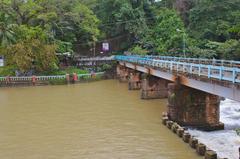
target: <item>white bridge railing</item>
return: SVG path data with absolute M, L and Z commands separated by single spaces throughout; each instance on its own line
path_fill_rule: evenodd
M 56 75 L 54 76 L 33 76 L 25 77 L 27 76 L 21 77 L 8 76 L 6 77 L 0 77 L 0 82 L 3 81 L 11 81 L 13 82 L 18 81 L 34 81 L 32 80 L 38 81 L 42 81 L 57 80 L 66 79 L 68 78 L 66 77 L 70 75 Z M 96 76 L 100 76 L 104 74 L 104 72 L 99 72 L 97 73 L 81 74 L 77 74 L 77 76 L 79 79 L 84 77 L 89 78 Z
M 235 65 L 238 64 L 238 61 L 232 62 L 232 64 L 236 64 L 233 66 L 221 66 L 223 65 L 218 66 L 218 65 L 197 63 L 188 62 L 188 60 L 193 60 L 191 59 L 184 59 L 187 61 L 179 62 L 178 57 L 176 61 L 175 62 L 173 57 L 166 57 L 168 58 L 162 57 L 158 57 L 160 58 L 145 56 L 147 57 L 141 56 L 115 56 L 115 59 L 119 61 L 129 62 L 132 63 L 149 66 L 155 68 L 159 68 L 167 70 L 171 72 L 176 72 L 180 74 L 184 74 L 195 75 L 208 78 L 211 79 L 216 79 L 220 81 L 226 81 L 234 83 L 240 83 L 240 68 L 236 66 Z M 197 60 L 201 62 L 201 59 Z M 223 62 L 226 63 L 226 61 Z

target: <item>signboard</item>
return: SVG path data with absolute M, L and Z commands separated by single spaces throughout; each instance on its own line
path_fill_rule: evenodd
M 109 43 L 102 43 L 102 50 L 105 52 L 109 51 Z
M 4 59 L 1 55 L 0 57 L 0 67 L 3 67 L 4 65 Z

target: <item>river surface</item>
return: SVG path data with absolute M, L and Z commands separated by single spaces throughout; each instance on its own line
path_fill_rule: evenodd
M 189 130 L 192 135 L 196 136 L 199 140 L 200 142 L 204 143 L 210 148 L 215 151 L 217 151 L 218 155 L 223 158 L 225 157 L 229 159 L 239 159 L 240 136 L 238 136 L 235 130 L 235 129 L 240 128 L 240 103 L 227 99 L 223 101 L 222 101 L 220 105 L 220 119 L 225 125 L 225 130 L 209 132 L 207 132 L 196 130 Z
M 140 100 L 140 96 L 139 91 L 128 91 L 127 84 L 121 84 L 113 80 L 65 86 L 53 86 L 18 88 L 0 88 L 0 158 L 3 159 L 200 159 L 192 149 L 179 138 L 161 124 L 161 114 L 166 108 L 166 100 Z

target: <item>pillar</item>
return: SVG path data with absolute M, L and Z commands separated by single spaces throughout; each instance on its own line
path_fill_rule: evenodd
M 118 78 L 120 82 L 128 82 L 129 73 L 129 69 L 123 66 L 119 65 L 117 67 L 117 78 Z
M 140 72 L 131 72 L 130 74 L 129 72 L 129 77 L 128 86 L 129 90 L 140 90 L 141 88 L 141 76 L 140 78 L 141 74 Z
M 141 97 L 143 99 L 158 99 L 167 98 L 168 96 L 168 89 L 167 87 L 168 81 L 165 80 L 157 77 L 152 76 L 148 76 L 142 80 Z
M 219 121 L 219 116 L 220 112 L 219 109 L 220 101 L 218 96 L 207 93 L 199 90 L 193 89 L 188 87 L 173 83 L 169 84 L 168 85 L 168 114 L 170 119 L 182 125 L 189 126 L 194 126 L 201 129 L 208 130 L 217 130 L 224 129 L 224 125 Z

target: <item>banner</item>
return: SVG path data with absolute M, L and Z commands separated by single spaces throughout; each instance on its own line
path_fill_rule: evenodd
M 4 65 L 4 59 L 1 55 L 0 57 L 0 67 L 3 67 Z
M 102 51 L 106 52 L 109 51 L 109 43 L 102 43 Z

